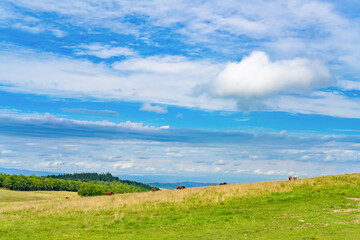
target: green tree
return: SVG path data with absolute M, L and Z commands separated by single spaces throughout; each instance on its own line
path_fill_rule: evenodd
M 84 184 L 82 185 L 78 191 L 78 195 L 83 196 L 92 196 L 105 195 L 108 190 L 108 188 L 104 186 L 98 185 L 94 183 L 90 182 L 92 183 Z
M 3 187 L 7 188 L 8 189 L 12 190 L 15 188 L 13 188 L 15 181 L 15 177 L 14 175 L 10 175 L 6 177 L 3 182 Z

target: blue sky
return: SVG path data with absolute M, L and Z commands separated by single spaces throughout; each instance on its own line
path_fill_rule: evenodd
M 360 142 L 360 67 L 360 6 L 354 0 L 340 1 L 182 1 L 171 2 L 159 0 L 153 1 L 88 0 L 76 1 L 32 0 L 4 1 L 0 2 L 0 167 L 42 171 L 65 172 L 93 171 L 132 175 L 161 175 L 175 179 L 210 181 L 223 178 L 230 182 L 251 180 L 282 179 L 289 175 L 310 176 L 359 172 Z

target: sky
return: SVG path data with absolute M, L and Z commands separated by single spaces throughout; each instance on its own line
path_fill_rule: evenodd
M 223 180 L 236 182 L 284 179 L 289 175 L 303 177 L 360 172 L 360 5 L 354 0 L 332 1 L 297 0 L 248 1 L 234 0 L 212 1 L 180 1 L 70 0 L 2 0 L 0 4 L 0 167 L 53 172 L 110 172 L 116 175 L 162 176 L 167 180 L 205 181 Z

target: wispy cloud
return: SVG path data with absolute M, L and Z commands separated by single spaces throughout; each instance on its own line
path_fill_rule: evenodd
M 116 56 L 133 56 L 137 54 L 135 51 L 129 48 L 125 47 L 116 47 L 108 45 L 102 45 L 98 43 L 93 43 L 95 44 L 87 45 L 81 44 L 83 45 L 78 46 L 75 52 L 76 55 L 92 55 L 100 58 L 105 59 Z
M 63 108 L 62 110 L 63 112 L 72 113 L 86 114 L 103 115 L 118 116 L 119 114 L 118 112 L 111 110 L 95 110 L 91 109 L 75 108 Z
M 166 107 L 158 105 L 151 105 L 150 103 L 146 103 L 142 105 L 140 109 L 142 111 L 154 112 L 160 114 L 166 113 L 168 112 Z

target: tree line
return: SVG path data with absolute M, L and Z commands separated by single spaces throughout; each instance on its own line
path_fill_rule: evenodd
M 33 176 L 16 175 L 12 175 L 4 174 L 0 173 L 0 187 L 6 188 L 11 190 L 28 191 L 44 190 L 47 191 L 71 191 L 76 192 L 80 188 L 83 183 L 80 181 L 76 181 L 57 179 L 50 178 L 44 177 L 39 177 L 32 175 Z
M 121 193 L 142 192 L 149 191 L 153 188 L 149 185 L 132 181 L 123 181 L 113 176 L 109 173 L 105 174 L 88 173 L 70 174 L 54 175 L 45 177 L 17 175 L 11 175 L 0 173 L 0 187 L 6 188 L 11 190 L 26 191 L 34 191 L 38 190 L 53 191 L 69 191 L 78 192 L 78 194 L 83 196 L 102 195 L 109 191 L 116 193 Z
M 114 182 L 121 183 L 126 184 L 124 185 L 124 189 L 126 185 L 138 187 L 143 189 L 150 190 L 152 189 L 152 186 L 142 183 L 134 181 L 126 180 L 120 180 L 119 177 L 114 176 L 110 173 L 100 173 L 102 174 L 96 173 L 73 173 L 71 174 L 70 174 L 48 175 L 47 177 L 58 179 L 72 180 L 86 182 L 108 182 L 104 184 L 107 185 L 117 185 L 115 184 L 109 184 L 109 182 Z M 119 184 L 119 187 L 123 185 Z
M 56 179 L 77 180 L 84 182 L 97 181 L 105 181 L 109 182 L 116 181 L 120 181 L 120 179 L 118 177 L 114 176 L 113 177 L 111 173 L 104 173 L 100 174 L 96 173 L 73 173 L 69 174 L 64 174 L 52 175 L 48 175 L 47 177 Z

